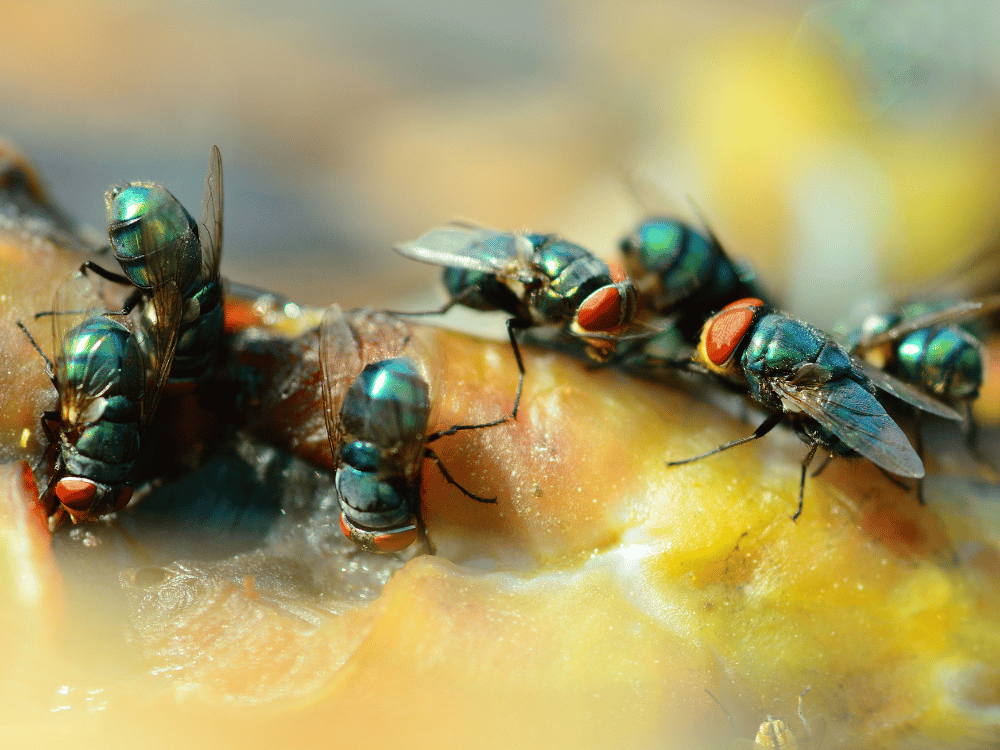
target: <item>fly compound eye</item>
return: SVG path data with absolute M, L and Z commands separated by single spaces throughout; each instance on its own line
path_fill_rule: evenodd
M 127 506 L 131 499 L 133 494 L 133 488 L 127 485 L 122 487 L 117 496 L 114 508 L 115 511 L 119 511 L 124 509 Z
M 731 356 L 753 323 L 757 305 L 737 306 L 741 303 L 758 302 L 759 300 L 747 299 L 727 306 L 708 321 L 702 334 L 703 349 L 711 363 L 721 367 Z
M 87 511 L 93 503 L 97 494 L 97 485 L 93 481 L 79 477 L 65 477 L 59 480 L 55 490 L 56 496 L 61 504 L 71 512 L 81 513 Z
M 761 300 L 757 298 L 751 298 L 747 297 L 733 302 L 723 307 L 720 313 L 726 311 L 734 309 L 742 309 L 747 308 L 751 309 L 765 306 L 765 303 Z
M 360 547 L 366 551 L 378 553 L 391 553 L 400 551 L 411 545 L 419 537 L 419 531 L 414 519 L 407 525 L 387 530 L 378 530 L 366 529 L 353 525 L 342 512 L 340 520 L 340 526 L 342 533 Z
M 609 285 L 599 289 L 586 298 L 580 307 L 577 316 L 577 322 L 584 331 L 597 332 L 611 332 L 619 328 L 624 324 L 623 305 L 623 299 L 621 291 L 617 285 Z

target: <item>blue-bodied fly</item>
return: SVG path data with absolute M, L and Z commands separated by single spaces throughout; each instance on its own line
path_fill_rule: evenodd
M 503 311 L 510 315 L 507 328 L 520 376 L 512 414 L 516 419 L 525 372 L 516 333 L 538 326 L 558 325 L 569 335 L 588 342 L 590 353 L 598 358 L 618 341 L 634 320 L 639 304 L 635 288 L 626 277 L 614 275 L 605 262 L 584 248 L 553 235 L 515 233 L 475 227 L 452 226 L 434 229 L 414 241 L 402 244 L 394 248 L 401 254 L 419 261 L 445 267 L 444 280 L 450 299 L 437 313 L 443 313 L 456 304 L 484 311 Z
M 379 315 L 379 339 L 363 338 L 360 344 L 341 310 L 335 304 L 324 313 L 319 332 L 319 356 L 321 368 L 324 416 L 335 469 L 335 485 L 341 507 L 340 530 L 362 548 L 374 552 L 393 552 L 403 549 L 425 533 L 420 514 L 421 471 L 424 458 L 434 461 L 447 481 L 478 502 L 493 503 L 497 500 L 473 494 L 455 481 L 428 444 L 459 431 L 497 426 L 507 421 L 507 417 L 483 424 L 457 425 L 441 431 L 429 432 L 434 399 L 428 379 L 416 357 L 417 346 L 403 322 Z
M 182 312 L 179 294 L 167 268 L 156 259 L 148 270 L 158 289 L 139 313 L 120 322 L 102 311 L 103 306 L 84 274 L 77 273 L 58 288 L 51 317 L 53 358 L 46 357 L 25 328 L 19 323 L 43 359 L 59 398 L 59 411 L 43 413 L 42 423 L 54 453 L 52 474 L 42 498 L 54 528 L 68 518 L 75 523 L 95 519 L 126 507 L 132 495 L 132 472 L 139 455 L 142 435 L 156 409 L 173 359 Z M 147 229 L 145 240 L 153 248 L 157 240 Z
M 691 462 L 762 437 L 786 419 L 802 440 L 811 446 L 802 463 L 799 499 L 793 520 L 801 515 L 806 471 L 818 448 L 823 447 L 835 456 L 863 456 L 885 471 L 903 477 L 920 478 L 925 474 L 922 461 L 904 434 L 875 397 L 879 388 L 923 410 L 956 421 L 962 418 L 949 407 L 878 370 L 864 365 L 820 330 L 765 305 L 761 300 L 750 298 L 730 303 L 705 323 L 694 358 L 694 366 L 747 390 L 750 397 L 770 413 L 752 435 L 730 442 L 693 458 L 668 462 L 668 467 Z
M 110 272 L 90 262 L 83 267 L 113 281 L 136 287 L 121 311 L 124 315 L 141 302 L 146 305 L 157 294 L 165 291 L 164 282 L 175 284 L 182 311 L 176 350 L 169 378 L 171 385 L 193 385 L 209 370 L 217 356 L 223 333 L 223 311 L 220 269 L 223 234 L 223 181 L 221 155 L 217 146 L 212 146 L 202 195 L 200 219 L 197 223 L 180 202 L 162 186 L 153 182 L 134 182 L 110 189 L 106 194 L 109 239 L 114 256 L 121 266 L 124 276 Z M 159 279 L 153 268 L 169 269 L 169 276 Z

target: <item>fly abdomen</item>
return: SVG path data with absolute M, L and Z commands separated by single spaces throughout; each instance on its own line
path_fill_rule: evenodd
M 182 325 L 178 331 L 178 339 L 169 377 L 171 383 L 195 381 L 207 373 L 217 355 L 223 333 L 224 317 L 221 286 L 217 281 L 211 281 L 196 292 L 192 298 L 198 302 L 200 313 L 195 320 Z
M 517 294 L 506 284 L 494 274 L 462 268 L 446 267 L 443 273 L 443 281 L 449 296 L 453 298 L 461 297 L 461 304 L 472 309 L 483 311 L 502 310 L 516 317 L 523 317 L 527 315 L 523 304 Z
M 909 382 L 918 384 L 925 389 L 946 398 L 956 400 L 973 399 L 977 397 L 982 381 L 982 361 L 979 344 L 973 336 L 957 326 L 944 326 L 918 330 L 906 336 L 897 344 L 895 368 L 901 378 Z
M 103 420 L 88 427 L 78 437 L 74 446 L 64 449 L 64 460 L 70 475 L 84 476 L 97 482 L 112 484 L 126 483 L 129 479 L 135 462 L 138 458 L 140 445 L 139 426 L 138 422 L 120 423 Z
M 343 512 L 347 514 L 353 524 L 370 529 L 392 528 L 408 521 L 412 512 L 411 506 L 416 500 L 410 497 L 406 490 L 406 482 L 400 473 L 400 468 L 377 446 L 363 440 L 344 444 L 341 454 L 341 465 L 337 468 L 336 485 Z

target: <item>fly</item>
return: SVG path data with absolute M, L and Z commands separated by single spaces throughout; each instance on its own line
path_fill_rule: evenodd
M 786 419 L 802 440 L 811 446 L 802 464 L 798 505 L 792 519 L 796 520 L 802 511 L 806 471 L 819 446 L 839 456 L 863 456 L 887 472 L 903 477 L 922 478 L 925 471 L 921 460 L 898 425 L 888 415 L 875 396 L 879 388 L 921 409 L 949 419 L 962 420 L 954 410 L 877 370 L 863 365 L 820 330 L 766 306 L 760 299 L 750 298 L 730 303 L 705 323 L 694 358 L 694 367 L 746 388 L 751 398 L 771 413 L 752 435 L 725 444 L 703 454 L 687 459 L 668 462 L 668 467 L 691 462 L 762 437 Z
M 412 259 L 445 267 L 444 280 L 450 299 L 437 313 L 444 313 L 457 303 L 482 311 L 503 311 L 509 314 L 507 330 L 519 371 L 519 381 L 511 418 L 516 418 L 522 392 L 525 370 L 517 339 L 517 332 L 539 326 L 558 325 L 568 334 L 590 342 L 593 356 L 600 357 L 598 351 L 609 348 L 633 322 L 639 305 L 636 291 L 630 280 L 613 274 L 605 262 L 584 248 L 553 235 L 514 233 L 482 228 L 452 226 L 432 230 L 414 241 L 397 246 L 396 251 Z

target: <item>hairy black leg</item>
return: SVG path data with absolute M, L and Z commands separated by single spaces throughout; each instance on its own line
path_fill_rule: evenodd
M 454 425 L 444 430 L 433 433 L 426 439 L 425 443 L 430 443 L 435 441 L 442 437 L 455 434 L 459 431 L 486 428 L 496 426 L 507 423 L 511 418 L 509 415 L 496 420 L 485 423 L 461 425 Z
M 752 435 L 732 441 L 702 454 L 687 459 L 665 462 L 668 467 L 675 466 L 699 460 L 723 451 L 760 438 L 764 436 L 780 423 L 784 415 L 779 413 L 769 415 L 765 421 L 756 429 Z
M 522 393 L 525 376 L 525 369 L 522 357 L 516 336 L 516 331 L 525 330 L 531 326 L 531 321 L 523 320 L 516 318 L 512 318 L 507 321 L 507 326 L 509 338 L 518 368 L 519 374 L 519 380 L 514 404 L 511 415 L 511 419 L 516 420 Z
M 144 294 L 142 290 L 135 288 L 127 298 L 121 310 L 111 311 L 101 311 L 101 314 L 111 316 L 126 316 L 134 309 L 143 298 Z M 83 310 L 66 310 L 56 311 L 52 310 L 39 312 L 34 315 L 35 320 L 45 317 L 54 315 L 77 314 L 83 314 L 91 311 Z
M 831 451 L 816 470 L 811 474 L 811 478 L 815 478 L 819 476 L 826 468 L 832 460 L 834 455 Z
M 113 283 L 125 286 L 133 286 L 133 282 L 125 275 L 107 270 L 92 261 L 86 261 L 80 266 L 79 271 L 84 274 L 91 272 Z
M 53 364 L 40 348 L 31 334 L 24 325 L 22 321 L 18 320 L 16 324 L 25 334 L 32 346 L 45 362 L 46 366 L 46 371 L 50 378 L 54 378 L 54 369 Z
M 387 310 L 381 311 L 387 314 L 400 317 L 428 316 L 445 314 L 455 305 L 461 304 L 478 290 L 474 285 L 466 288 L 460 293 L 449 300 L 440 308 L 435 310 L 417 311 L 401 311 Z
M 497 498 L 485 498 L 474 494 L 466 489 L 452 477 L 438 456 L 430 448 L 425 448 L 424 453 L 425 457 L 435 462 L 438 468 L 448 483 L 456 487 L 468 497 L 478 502 L 490 504 L 496 504 Z
M 802 464 L 800 480 L 800 489 L 797 508 L 795 512 L 791 517 L 794 522 L 800 515 L 803 509 L 804 495 L 804 486 L 808 467 L 812 460 L 819 446 L 818 444 L 813 444 L 806 456 L 803 460 Z

